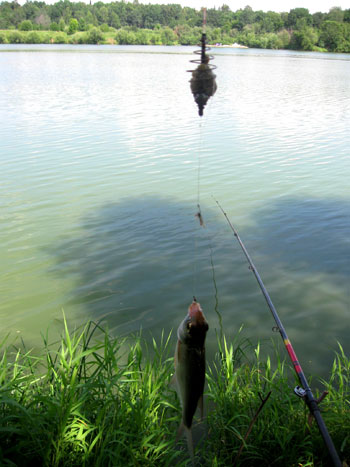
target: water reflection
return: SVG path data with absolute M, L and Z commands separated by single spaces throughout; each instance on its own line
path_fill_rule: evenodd
M 144 327 L 158 333 L 161 328 L 176 328 L 195 290 L 213 329 L 219 325 L 214 311 L 214 290 L 210 265 L 207 230 L 211 239 L 219 294 L 219 306 L 227 333 L 233 335 L 243 321 L 252 339 L 270 337 L 272 325 L 263 298 L 225 222 L 214 208 L 213 193 L 234 221 L 262 275 L 297 351 L 307 349 L 307 354 L 316 355 L 312 345 L 317 342 L 317 367 L 325 372 L 337 339 L 348 345 L 346 322 L 349 310 L 348 265 L 349 146 L 350 86 L 348 57 L 271 51 L 216 51 L 218 90 L 200 120 L 189 87 L 188 60 L 193 57 L 190 48 L 80 47 L 63 46 L 65 53 L 46 45 L 19 53 L 0 53 L 0 96 L 2 181 L 0 187 L 3 203 L 2 225 L 0 239 L 5 252 L 0 263 L 2 279 L 0 313 L 2 332 L 13 331 L 40 341 L 39 333 L 64 309 L 71 322 L 85 323 L 87 318 L 104 318 L 115 333 L 124 333 Z M 206 228 L 196 236 L 199 226 L 195 217 L 199 150 L 201 146 L 201 206 Z M 215 347 L 214 333 L 208 335 L 209 346 Z M 197 269 L 197 280 L 193 279 L 194 264 Z
M 212 330 L 208 335 L 209 354 L 213 354 L 216 348 L 214 329 L 220 328 L 214 308 L 215 295 L 210 258 L 210 247 L 213 247 L 213 258 L 219 297 L 219 309 L 223 318 L 225 332 L 232 337 L 243 322 L 248 335 L 263 339 L 271 337 L 273 322 L 262 296 L 229 229 L 215 211 L 205 208 L 204 215 L 209 224 L 205 229 L 200 229 L 192 206 L 165 199 L 151 198 L 129 199 L 123 202 L 106 205 L 82 220 L 82 235 L 68 238 L 49 251 L 55 258 L 55 266 L 50 269 L 50 274 L 67 277 L 76 286 L 65 300 L 64 307 L 67 312 L 79 305 L 84 311 L 80 319 L 104 320 L 113 333 L 120 334 L 147 328 L 157 337 L 163 328 L 167 331 L 176 328 L 193 294 L 201 301 Z M 333 350 L 338 339 L 347 348 L 348 342 L 345 324 L 348 303 L 342 302 L 349 278 L 349 268 L 346 260 L 350 254 L 350 244 L 339 236 L 339 231 L 349 226 L 349 207 L 346 203 L 315 200 L 304 201 L 287 199 L 274 202 L 272 199 L 267 209 L 254 213 L 255 226 L 241 229 L 240 233 L 262 276 L 296 349 L 313 363 L 306 362 L 306 370 L 323 373 L 333 358 Z

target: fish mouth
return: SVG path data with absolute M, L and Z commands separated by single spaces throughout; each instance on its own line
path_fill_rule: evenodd
M 202 324 L 206 323 L 205 317 L 204 316 L 203 311 L 200 305 L 197 301 L 193 301 L 189 307 L 188 310 L 188 314 L 191 320 L 191 323 L 194 324 L 202 325 Z

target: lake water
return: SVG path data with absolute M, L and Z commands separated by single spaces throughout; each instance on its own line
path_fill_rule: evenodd
M 123 335 L 141 329 L 158 337 L 162 329 L 175 330 L 183 318 L 194 293 L 200 301 L 210 326 L 208 345 L 210 355 L 215 351 L 215 331 L 219 326 L 210 255 L 212 250 L 219 308 L 227 337 L 233 337 L 242 323 L 246 338 L 281 340 L 271 329 L 275 325 L 257 284 L 228 225 L 214 200 L 219 201 L 242 237 L 268 289 L 305 371 L 324 376 L 329 372 L 338 340 L 350 354 L 350 183 L 350 55 L 226 49 L 214 49 L 218 89 L 200 119 L 189 86 L 193 47 L 68 46 L 0 46 L 0 139 L 1 273 L 0 338 L 10 332 L 9 342 L 22 337 L 29 347 L 41 345 L 40 333 L 50 327 L 52 337 L 62 330 L 62 308 L 71 325 L 102 319 L 114 335 Z M 198 184 L 201 208 L 206 228 L 201 228 L 196 217 Z

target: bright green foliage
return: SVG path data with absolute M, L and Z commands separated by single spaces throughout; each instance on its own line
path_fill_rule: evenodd
M 116 42 L 117 44 L 126 45 L 131 45 L 136 44 L 136 36 L 134 32 L 133 31 L 129 31 L 122 29 L 120 29 L 117 33 L 115 37 Z
M 109 32 L 109 28 L 108 24 L 104 23 L 100 26 L 100 29 L 101 31 L 107 33 L 105 32 Z
M 163 336 L 158 345 L 153 338 L 150 347 L 140 336 L 121 339 L 113 338 L 98 326 L 90 323 L 81 331 L 69 332 L 66 321 L 60 343 L 49 345 L 47 335 L 43 340 L 43 352 L 39 355 L 0 344 L 0 465 L 87 466 L 156 466 L 189 465 L 187 450 L 182 442 L 175 446 L 176 431 L 181 417 L 179 402 L 170 383 L 173 372 L 173 351 L 175 343 Z M 329 466 L 328 457 L 315 423 L 310 427 L 308 420 L 308 411 L 303 401 L 293 394 L 293 370 L 280 359 L 276 348 L 272 359 L 261 356 L 260 344 L 254 347 L 239 334 L 229 343 L 224 336 L 218 340 L 218 353 L 215 361 L 208 366 L 207 414 L 208 432 L 196 449 L 198 464 L 204 467 L 232 465 L 250 424 L 263 398 L 271 391 L 271 395 L 254 425 L 236 465 L 256 467 L 278 466 Z M 350 360 L 341 348 L 335 359 L 330 379 L 321 383 L 330 393 L 321 405 L 324 419 L 342 460 L 350 462 Z
M 80 18 L 78 24 L 78 30 L 81 31 L 86 31 L 87 29 L 87 24 L 84 18 Z
M 167 27 L 163 29 L 161 33 L 161 41 L 163 45 L 172 45 L 176 44 L 177 38 L 177 37 L 173 31 L 173 30 Z
M 7 36 L 8 38 L 8 42 L 14 44 L 23 43 L 25 42 L 24 38 L 25 36 L 19 32 L 17 31 L 13 31 Z
M 69 22 L 68 33 L 70 35 L 74 34 L 78 29 L 78 23 L 77 19 L 73 18 L 71 18 Z
M 309 27 L 305 27 L 301 30 L 297 31 L 299 30 L 294 31 L 291 39 L 290 46 L 291 49 L 311 51 L 313 50 L 318 42 L 318 34 L 313 28 Z
M 86 43 L 93 44 L 97 44 L 102 41 L 104 37 L 102 33 L 99 29 L 95 28 L 93 28 L 87 33 L 86 38 Z
M 53 31 L 58 31 L 60 30 L 59 26 L 56 22 L 52 22 L 50 25 L 50 30 Z
M 24 31 L 29 31 L 33 30 L 33 25 L 31 21 L 29 20 L 25 20 L 21 22 L 18 28 L 19 30 Z
M 55 36 L 54 42 L 58 44 L 63 44 L 67 43 L 67 36 L 64 34 L 57 34 L 59 35 Z
M 38 32 L 34 31 L 28 34 L 25 39 L 27 44 L 38 44 L 46 41 L 42 40 Z
M 65 330 L 59 348 L 49 346 L 46 337 L 44 341 L 44 355 L 36 357 L 29 352 L 19 350 L 12 355 L 5 349 L 0 362 L 0 415 L 1 419 L 0 442 L 0 465 L 23 465 L 22 460 L 26 460 L 26 465 L 69 466 L 146 465 L 164 465 L 174 462 L 179 453 L 172 449 L 178 418 L 173 392 L 168 388 L 173 364 L 167 355 L 169 337 L 158 346 L 153 342 L 152 358 L 147 350 L 141 348 L 140 337 L 132 341 L 111 339 L 108 334 L 100 331 L 98 341 L 93 345 L 90 340 L 97 329 L 90 323 L 83 331 L 70 334 L 65 323 Z
M 59 21 L 59 30 L 63 32 L 65 29 L 65 22 L 63 18 L 62 17 Z
M 320 46 L 325 48 L 333 52 L 350 52 L 350 24 L 346 23 L 339 23 L 335 21 L 326 21 L 321 25 L 320 42 Z
M 274 365 L 269 356 L 265 361 L 261 358 L 259 344 L 255 350 L 255 357 L 251 356 L 251 343 L 242 339 L 239 343 L 238 338 L 232 343 L 228 344 L 225 338 L 221 342 L 216 364 L 209 370 L 208 381 L 208 393 L 209 403 L 213 408 L 208 414 L 209 434 L 206 444 L 206 452 L 210 452 L 213 460 L 211 465 L 231 466 L 243 442 L 244 448 L 236 465 L 265 467 L 273 466 L 329 466 L 330 462 L 323 440 L 314 420 L 310 427 L 309 412 L 302 400 L 293 395 L 293 388 L 298 384 L 297 380 L 293 381 L 290 377 L 294 372 L 281 360 L 276 352 Z M 323 381 L 323 385 L 330 393 L 321 405 L 324 419 L 342 460 L 350 460 L 349 434 L 350 430 L 350 361 L 341 349 L 341 353 L 337 355 L 329 382 Z M 256 421 L 248 438 L 244 441 L 248 428 L 262 401 L 271 390 L 271 395 Z
M 1 33 L 0 34 L 0 44 L 3 44 L 7 42 L 5 34 Z

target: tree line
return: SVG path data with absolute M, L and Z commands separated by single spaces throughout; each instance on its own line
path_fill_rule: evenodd
M 93 4 L 61 0 L 51 5 L 41 1 L 27 1 L 23 6 L 15 2 L 0 2 L 0 43 L 35 42 L 100 43 L 133 44 L 196 45 L 201 34 L 202 20 L 202 11 L 176 4 L 163 5 L 141 4 L 136 0 L 132 3 L 123 1 L 106 4 L 100 1 Z M 283 13 L 255 11 L 249 6 L 233 12 L 226 4 L 220 8 L 207 9 L 207 37 L 209 43 L 231 44 L 236 42 L 249 47 L 277 49 L 288 49 L 312 51 L 325 51 L 350 53 L 350 10 L 334 7 L 327 12 L 318 12 L 311 14 L 307 8 L 295 8 Z

